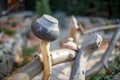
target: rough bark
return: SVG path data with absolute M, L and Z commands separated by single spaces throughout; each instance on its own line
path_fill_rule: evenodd
M 33 60 L 26 65 L 20 69 L 13 73 L 13 75 L 16 74 L 21 73 L 27 75 L 31 80 L 33 78 L 41 72 L 42 72 L 43 68 L 43 64 L 39 59 L 35 59 Z M 76 54 L 77 53 L 73 50 L 67 49 L 58 49 L 60 50 L 51 51 L 52 65 L 55 65 L 61 63 L 70 61 L 74 59 Z M 7 80 L 10 80 L 12 76 L 11 75 L 8 79 L 7 77 Z M 18 76 L 22 76 L 20 75 L 15 76 L 20 78 L 18 79 L 22 79 Z M 13 79 L 13 80 L 17 80 L 15 79 L 17 78 Z
M 102 42 L 102 37 L 100 35 L 96 34 L 94 35 L 89 38 L 87 39 L 89 40 L 84 41 L 83 44 L 82 48 L 81 48 L 75 58 L 74 64 L 73 67 L 70 78 L 70 80 L 85 80 L 85 73 L 86 69 L 85 66 L 86 68 L 86 63 L 88 58 L 90 55 L 90 53 L 93 53 L 99 46 L 100 48 L 100 46 Z
M 108 63 L 107 62 L 115 46 L 115 45 L 117 42 L 120 36 L 120 27 L 118 27 L 115 32 L 110 42 L 109 46 L 103 56 L 100 62 L 99 62 L 93 67 L 91 67 L 93 68 L 88 71 L 87 72 L 86 77 L 88 77 L 93 74 L 94 74 L 99 71 L 99 70 L 103 68 L 107 68 L 108 67 Z

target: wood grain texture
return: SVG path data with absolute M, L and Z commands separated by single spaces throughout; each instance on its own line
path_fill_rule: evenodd
M 50 80 L 51 73 L 52 71 L 52 67 L 50 66 L 52 66 L 50 53 L 49 50 L 50 46 L 50 42 L 42 40 L 41 39 L 41 43 L 40 47 L 43 58 L 44 69 L 43 80 Z
M 105 52 L 101 60 L 102 61 L 100 61 L 94 66 L 89 70 L 87 72 L 86 77 L 90 77 L 89 76 L 96 73 L 101 70 L 101 69 L 106 67 L 107 69 L 108 65 L 107 63 L 109 58 L 112 53 L 113 49 L 114 49 L 117 42 L 120 37 L 120 24 L 119 26 L 116 30 L 113 36 L 112 37 L 112 38 L 109 43 L 110 43 L 109 46 Z
M 58 49 L 60 50 L 51 51 L 51 55 L 52 65 L 55 65 L 61 63 L 70 61 L 74 59 L 76 54 L 76 51 L 68 49 Z M 12 74 L 14 74 L 23 73 L 28 75 L 30 79 L 30 80 L 40 73 L 41 71 L 42 73 L 43 68 L 43 64 L 39 59 L 35 59 L 33 60 L 23 67 Z M 9 79 L 11 77 L 10 75 Z
M 70 80 L 85 80 L 86 65 L 87 60 L 90 55 L 90 53 L 93 53 L 99 46 L 100 48 L 100 46 L 102 42 L 102 37 L 100 35 L 96 34 L 92 36 L 85 41 L 84 41 L 83 45 L 84 44 L 80 50 L 79 51 L 75 58 L 74 64 L 73 67 L 70 78 Z

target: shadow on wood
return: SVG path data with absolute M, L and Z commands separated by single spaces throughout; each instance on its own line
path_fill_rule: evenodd
M 27 80 L 25 78 L 27 77 L 31 79 L 33 78 L 41 72 L 42 72 L 43 68 L 43 64 L 39 59 L 35 59 L 33 60 L 29 63 L 17 71 L 13 73 L 13 75 L 5 79 L 8 80 Z M 74 59 L 76 54 L 76 51 L 68 49 L 58 49 L 60 50 L 51 51 L 52 63 L 54 65 L 64 62 L 66 62 L 70 61 Z M 20 77 L 21 75 L 22 74 L 23 75 L 24 73 L 24 77 Z M 14 75 L 18 74 L 20 75 L 18 75 L 16 76 L 16 79 Z M 20 74 L 18 73 L 22 73 Z

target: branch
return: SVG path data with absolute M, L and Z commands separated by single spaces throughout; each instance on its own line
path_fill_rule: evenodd
M 107 62 L 108 62 L 108 59 L 109 59 L 110 55 L 111 55 L 112 51 L 114 48 L 120 36 L 120 27 L 119 27 L 116 29 L 116 31 L 113 36 L 110 42 L 110 44 L 109 47 L 107 49 L 101 60 L 102 59 L 103 61 L 102 62 L 103 62 L 103 65 L 107 68 L 108 68 Z M 119 25 L 120 26 L 120 25 Z
M 87 34 L 95 32 L 101 30 L 109 29 L 114 28 L 120 27 L 119 24 L 115 25 L 105 26 L 98 27 L 88 30 L 84 31 L 83 34 Z
M 79 40 L 80 35 L 79 31 L 76 29 L 80 29 L 78 28 L 82 26 L 78 26 L 78 24 L 76 23 L 78 23 L 76 18 L 72 15 L 70 18 L 69 25 L 69 37 L 72 37 L 73 38 L 75 43 L 78 43 L 78 38 Z
M 71 73 L 70 80 L 85 80 L 85 72 L 86 70 L 85 69 L 87 60 L 90 55 L 90 53 L 92 53 L 99 47 L 100 47 L 102 41 L 102 37 L 100 35 L 96 34 L 94 35 L 84 42 L 82 48 L 81 48 L 76 56 L 74 64 L 73 69 Z
M 59 63 L 66 62 L 73 60 L 75 58 L 76 52 L 72 50 L 66 49 L 58 49 L 60 50 L 53 51 L 51 52 L 52 60 L 52 64 L 55 65 Z M 37 59 L 33 60 L 22 68 L 14 73 L 15 74 L 20 73 L 26 74 L 30 79 L 31 79 L 41 72 L 43 69 L 43 63 L 38 60 L 40 59 Z M 101 65 L 97 67 L 95 66 L 91 69 L 93 70 L 91 70 L 86 73 L 86 77 L 87 76 L 91 75 L 91 73 L 88 72 L 92 72 L 92 74 L 101 68 L 103 67 L 101 63 L 100 63 L 96 65 Z M 13 79 L 11 80 L 16 80 L 14 79 L 13 78 L 12 76 L 8 77 Z M 15 77 L 21 76 L 19 74 Z M 110 52 L 112 52 L 111 50 Z
M 33 78 L 41 72 L 42 72 L 43 68 L 43 64 L 42 61 L 41 63 L 39 59 L 35 59 L 33 60 L 23 67 L 17 71 L 13 73 L 13 75 L 6 79 L 8 80 L 12 79 L 10 80 L 18 80 L 18 76 L 20 80 L 21 78 L 23 80 L 25 77 L 24 75 L 24 78 L 22 77 L 19 77 L 22 75 L 18 73 L 20 73 L 24 74 L 30 78 L 31 80 Z M 70 61 L 74 59 L 76 54 L 77 53 L 73 50 L 67 49 L 58 49 L 60 50 L 56 50 L 51 52 L 52 64 L 55 65 L 61 63 Z M 17 76 L 13 76 L 17 74 L 18 74 Z
M 94 74 L 104 67 L 107 68 L 108 67 L 107 62 L 115 46 L 115 45 L 117 42 L 120 36 L 120 27 L 118 27 L 115 32 L 110 42 L 109 46 L 103 56 L 100 62 L 93 67 L 88 71 L 87 70 L 86 77 L 88 77 L 93 74 Z

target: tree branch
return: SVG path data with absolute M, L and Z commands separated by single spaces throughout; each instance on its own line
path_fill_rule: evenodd
M 82 47 L 79 51 L 75 58 L 75 60 L 71 74 L 70 79 L 71 80 L 85 80 L 85 76 L 86 68 L 85 70 L 87 60 L 88 58 L 91 54 L 89 53 L 93 53 L 99 46 L 100 48 L 100 46 L 102 42 L 102 37 L 100 35 L 96 34 L 94 35 L 89 38 L 84 42 Z
M 103 26 L 94 28 L 89 30 L 84 31 L 83 34 L 87 34 L 95 32 L 101 30 L 109 29 L 114 28 L 120 27 L 119 24 L 117 24 L 115 25 Z
M 110 42 L 109 46 L 103 56 L 100 62 L 99 62 L 89 70 L 87 71 L 86 76 L 87 77 L 88 77 L 93 74 L 94 74 L 100 70 L 102 68 L 106 67 L 107 68 L 108 67 L 107 62 L 115 46 L 115 45 L 117 42 L 120 36 L 120 27 L 118 27 L 115 32 Z M 119 26 L 120 26 L 120 25 L 119 24 Z
M 26 77 L 22 78 L 24 77 L 20 77 L 19 76 L 22 76 L 20 75 L 14 76 L 14 74 L 22 73 L 26 75 L 31 79 L 33 78 L 41 72 L 42 72 L 43 68 L 43 64 L 42 61 L 41 63 L 39 59 L 35 59 L 33 60 L 23 67 L 17 71 L 13 73 L 13 75 L 6 79 L 8 80 L 13 79 L 11 80 L 16 80 L 16 78 L 15 78 L 16 76 L 17 78 L 18 76 L 20 80 L 21 78 L 24 79 Z M 56 50 L 51 52 L 52 64 L 55 65 L 63 62 L 67 62 L 73 60 L 75 58 L 76 52 L 74 50 L 66 49 L 58 49 L 60 50 Z M 17 80 L 18 80 L 18 78 L 17 79 Z

